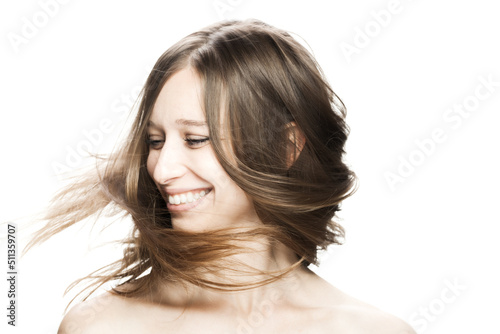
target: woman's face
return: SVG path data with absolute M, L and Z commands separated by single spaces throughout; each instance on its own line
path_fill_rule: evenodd
M 200 231 L 224 227 L 249 226 L 259 222 L 252 203 L 246 195 L 227 174 L 219 163 L 211 147 L 206 119 L 201 106 L 201 92 L 200 79 L 192 69 L 188 67 L 171 76 L 162 89 L 154 106 L 148 127 L 149 151 L 147 162 L 147 169 L 161 193 L 171 213 L 173 228 L 189 231 Z

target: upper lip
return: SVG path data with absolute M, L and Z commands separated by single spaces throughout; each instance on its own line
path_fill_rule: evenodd
M 164 190 L 164 193 L 168 195 L 175 195 L 177 194 L 191 192 L 195 192 L 205 190 L 209 190 L 212 188 L 208 187 L 202 187 L 198 188 L 182 188 L 170 189 Z

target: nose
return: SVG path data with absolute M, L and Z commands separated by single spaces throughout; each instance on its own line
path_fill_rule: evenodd
M 187 171 L 187 168 L 185 162 L 185 157 L 181 149 L 175 147 L 169 146 L 165 143 L 161 150 L 156 151 L 156 161 L 154 162 L 153 179 L 159 184 L 166 184 L 185 175 Z

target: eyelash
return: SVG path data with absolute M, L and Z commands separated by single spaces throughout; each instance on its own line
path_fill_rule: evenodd
M 185 138 L 184 141 L 186 142 L 189 147 L 194 147 L 199 146 L 209 140 L 209 137 L 205 137 L 203 138 L 195 139 L 189 138 Z M 152 149 L 159 149 L 160 147 L 159 146 L 165 141 L 163 140 L 152 140 L 148 138 L 146 141 L 147 145 Z
M 207 137 L 203 138 L 195 139 L 188 138 L 185 138 L 184 140 L 188 145 L 188 146 L 192 147 L 200 145 L 208 141 L 210 139 Z

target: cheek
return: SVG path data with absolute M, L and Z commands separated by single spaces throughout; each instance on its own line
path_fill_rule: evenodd
M 210 181 L 217 187 L 219 191 L 226 190 L 226 189 L 232 181 L 229 176 L 225 171 L 213 153 L 212 154 L 208 154 L 202 159 L 203 163 L 200 166 L 206 175 L 210 177 Z
M 230 177 L 218 163 L 213 165 L 210 173 L 213 177 L 213 181 L 217 188 L 220 194 L 224 194 L 225 201 L 226 201 L 232 205 L 236 205 L 238 206 L 247 201 L 246 194 Z
M 148 173 L 153 180 L 154 180 L 154 170 L 155 170 L 158 159 L 158 157 L 153 153 L 149 153 L 148 156 L 146 164 Z

